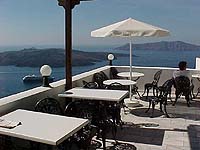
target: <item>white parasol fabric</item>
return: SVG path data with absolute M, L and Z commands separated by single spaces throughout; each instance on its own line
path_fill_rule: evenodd
M 101 28 L 91 32 L 91 36 L 94 37 L 160 37 L 169 35 L 169 31 L 164 29 L 147 24 L 133 19 L 131 18 L 130 18 L 123 21 L 118 22 L 108 26 L 104 27 Z
M 167 36 L 170 34 L 169 31 L 158 27 L 153 26 L 149 24 L 142 22 L 136 20 L 131 18 L 128 18 L 128 19 L 112 24 L 101 28 L 93 31 L 91 32 L 91 36 L 94 37 L 121 37 L 130 38 L 130 79 L 132 79 L 132 49 L 131 38 L 134 37 L 160 37 Z

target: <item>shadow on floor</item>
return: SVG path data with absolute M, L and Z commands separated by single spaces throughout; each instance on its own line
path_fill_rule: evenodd
M 200 119 L 200 114 L 196 114 L 184 113 L 179 114 L 177 113 L 173 113 L 169 114 L 170 118 L 181 118 L 190 120 L 199 121 Z
M 158 145 L 162 146 L 165 130 L 161 129 L 145 128 L 141 128 L 136 125 L 137 126 L 127 125 L 123 125 L 123 129 L 119 128 L 117 129 L 116 140 L 130 142 L 141 143 L 145 144 Z M 108 133 L 107 138 L 108 139 L 113 139 L 113 137 L 111 133 Z
M 134 145 L 126 143 L 117 142 L 117 143 L 112 146 L 110 146 L 106 147 L 106 150 L 136 150 L 137 149 Z
M 199 141 L 200 135 L 200 126 L 198 125 L 189 125 L 188 128 L 188 133 L 190 142 L 191 150 L 199 150 L 200 148 L 200 139 Z
M 188 107 L 185 101 L 178 101 L 175 106 L 168 105 L 167 108 L 169 114 L 171 118 L 181 118 L 190 120 L 199 121 L 200 119 L 200 109 L 199 111 L 200 106 L 200 102 L 196 100 L 193 100 L 190 107 Z
M 135 108 L 137 109 L 132 109 L 130 112 L 130 114 L 141 117 L 151 117 L 152 113 L 152 109 L 150 107 L 150 110 L 146 113 L 144 112 L 148 109 L 146 108 Z M 154 109 L 154 113 L 153 117 L 159 117 L 163 115 L 163 112 L 160 112 L 160 110 Z
M 187 108 L 187 105 L 186 100 L 182 99 L 180 100 L 178 99 L 176 103 L 176 106 L 186 106 Z M 200 101 L 194 100 L 192 100 L 189 108 L 191 107 L 195 107 L 199 108 L 200 106 Z
M 149 98 L 152 98 L 154 96 L 148 96 L 148 99 L 147 96 L 143 96 L 139 99 L 146 102 L 149 102 Z

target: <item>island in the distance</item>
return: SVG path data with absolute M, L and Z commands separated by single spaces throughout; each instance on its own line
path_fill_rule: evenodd
M 132 48 L 136 50 L 151 50 L 168 51 L 173 51 L 173 50 L 175 51 L 179 50 L 177 51 L 184 50 L 200 50 L 200 46 L 199 45 L 195 45 L 193 44 L 187 43 L 180 41 L 162 41 L 160 42 L 149 43 L 137 44 L 132 44 Z M 129 50 L 129 44 L 124 44 L 126 45 L 123 45 L 114 49 L 118 50 Z
M 40 67 L 45 64 L 47 64 L 51 66 L 52 67 L 64 67 L 65 63 L 65 53 L 64 49 L 54 48 L 41 49 L 33 48 L 28 48 L 30 49 L 25 49 L 17 51 L 11 51 L 1 52 L 0 55 L 0 66 L 8 66 L 27 67 Z M 104 52 L 88 52 L 76 50 L 72 50 L 72 65 L 75 66 L 82 66 L 93 65 L 97 62 L 107 60 L 107 57 L 108 53 Z M 116 59 L 118 57 L 123 57 L 128 55 L 126 54 L 122 54 L 116 53 L 115 55 Z

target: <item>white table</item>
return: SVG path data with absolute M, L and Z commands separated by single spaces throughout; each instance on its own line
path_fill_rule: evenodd
M 137 81 L 139 78 L 144 76 L 144 73 L 136 72 L 132 72 L 132 80 L 135 81 Z M 131 76 L 130 72 L 121 72 L 117 74 L 117 75 L 121 77 L 128 78 L 130 79 L 130 74 Z M 131 92 L 130 93 L 130 97 L 129 95 L 130 98 L 129 99 L 131 100 L 125 99 L 125 102 L 128 102 L 129 100 L 130 105 L 128 106 L 137 106 L 138 104 L 138 102 L 134 102 L 132 101 Z M 136 93 L 137 93 L 139 97 L 141 97 L 137 89 Z M 131 85 L 130 87 L 130 92 L 131 90 Z M 134 80 L 133 79 L 134 77 Z
M 192 74 L 192 78 L 200 78 L 200 74 Z
M 64 93 L 60 94 L 57 95 L 60 97 L 67 97 L 81 99 L 91 100 L 98 101 L 108 101 L 119 102 L 124 98 L 125 98 L 128 93 L 128 91 L 115 90 L 99 89 L 94 89 L 78 88 L 74 88 L 70 90 L 69 90 Z M 69 93 L 70 93 L 71 91 L 71 94 L 66 94 Z
M 83 127 L 87 125 L 90 122 L 86 119 L 84 119 L 69 117 L 56 115 L 43 113 L 24 110 L 19 109 L 17 110 L 12 112 L 1 117 L 2 118 L 10 121 L 21 122 L 21 125 L 18 126 L 12 129 L 8 129 L 6 128 L 0 127 L 0 135 L 5 135 L 22 139 L 43 143 L 54 146 L 58 145 L 78 131 Z
M 126 78 L 130 78 L 130 72 L 121 72 L 117 74 L 118 76 Z M 132 72 L 132 78 L 139 78 L 144 76 L 144 74 L 139 72 Z
M 114 83 L 118 83 L 125 86 L 135 85 L 137 83 L 135 81 L 123 79 L 112 79 L 110 80 L 105 80 L 103 83 L 103 84 L 108 85 L 110 85 Z
M 69 90 L 62 94 L 58 94 L 59 97 L 68 97 L 82 100 L 86 99 L 87 100 L 96 101 L 113 102 L 118 103 L 125 98 L 128 93 L 128 91 L 114 90 L 94 89 L 78 88 L 74 88 L 70 90 Z M 106 132 L 104 128 L 105 127 L 100 126 L 99 128 L 102 128 L 102 137 L 103 149 L 106 150 L 106 141 L 105 143 L 106 137 Z M 106 109 L 104 106 L 102 109 Z

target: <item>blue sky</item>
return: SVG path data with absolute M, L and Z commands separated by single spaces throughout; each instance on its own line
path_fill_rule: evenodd
M 90 32 L 93 30 L 131 17 L 144 22 L 167 29 L 171 32 L 171 36 L 162 38 L 139 38 L 133 39 L 133 42 L 138 43 L 151 42 L 165 40 L 171 41 L 175 40 L 179 40 L 196 44 L 200 44 L 200 0 L 96 0 L 88 2 L 81 2 L 81 4 L 75 7 L 73 11 L 73 46 L 86 45 L 116 45 L 116 46 L 127 43 L 127 39 L 95 38 L 90 37 Z M 38 45 L 63 45 L 64 41 L 64 13 L 63 8 L 57 5 L 57 0 L 0 0 L 0 46 L 7 45 L 29 45 L 33 46 Z

